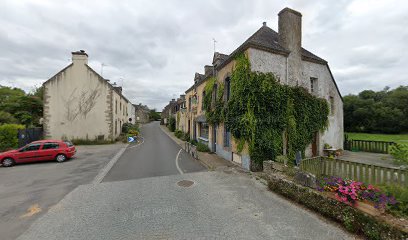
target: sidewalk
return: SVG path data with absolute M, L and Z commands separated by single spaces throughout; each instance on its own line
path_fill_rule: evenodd
M 198 160 L 210 170 L 224 170 L 227 168 L 235 168 L 240 171 L 244 171 L 243 170 L 239 165 L 235 164 L 230 161 L 224 159 L 213 153 L 198 152 Z M 185 148 L 185 141 L 183 141 L 175 136 L 174 133 L 169 130 L 166 126 L 162 125 L 160 125 L 160 127 L 163 131 L 165 133 L 183 149 Z

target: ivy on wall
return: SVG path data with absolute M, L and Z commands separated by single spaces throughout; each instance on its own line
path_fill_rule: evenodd
M 287 153 L 289 158 L 293 160 L 296 152 L 300 151 L 304 154 L 305 149 L 312 141 L 315 133 L 326 129 L 328 123 L 329 107 L 326 100 L 314 96 L 301 87 L 294 87 L 280 84 L 272 73 L 252 72 L 249 61 L 245 55 L 242 54 L 236 58 L 236 64 L 231 77 L 231 94 L 227 105 L 223 101 L 223 87 L 218 87 L 217 99 L 212 103 L 212 94 L 216 80 L 211 78 L 207 83 L 206 88 L 205 105 L 207 122 L 212 124 L 224 121 L 238 143 L 238 151 L 242 151 L 244 144 L 248 144 L 252 170 L 261 169 L 263 160 L 273 160 L 283 152 L 283 138 L 284 134 L 287 141 Z
M 217 83 L 215 78 L 213 77 L 208 80 L 204 90 L 206 94 L 205 93 L 204 100 L 204 107 L 207 123 L 211 124 L 212 125 L 217 124 L 225 120 L 224 119 L 224 118 L 226 107 L 223 100 L 224 92 L 224 84 L 222 83 Z M 215 87 L 215 85 L 217 90 L 215 99 L 213 98 Z

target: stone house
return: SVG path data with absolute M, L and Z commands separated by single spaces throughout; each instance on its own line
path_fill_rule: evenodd
M 195 73 L 194 83 L 186 92 L 187 111 L 186 118 L 188 126 L 186 132 L 190 132 L 190 137 L 206 143 L 212 151 L 226 159 L 239 163 L 246 169 L 250 168 L 249 153 L 245 150 L 238 154 L 236 143 L 223 123 L 213 126 L 207 124 L 203 110 L 202 103 L 206 81 L 214 75 L 218 84 L 224 83 L 224 100 L 228 101 L 231 89 L 230 88 L 231 75 L 235 64 L 235 57 L 239 54 L 245 54 L 250 62 L 252 71 L 263 72 L 272 72 L 278 79 L 280 83 L 292 86 L 302 86 L 312 94 L 327 100 L 330 106 L 329 123 L 328 129 L 322 133 L 317 132 L 312 144 L 306 148 L 305 155 L 309 157 L 323 154 L 323 145 L 327 143 L 334 147 L 339 149 L 343 147 L 343 102 L 342 97 L 332 74 L 327 61 L 319 57 L 302 47 L 302 14 L 289 8 L 279 11 L 278 32 L 268 27 L 266 23 L 229 55 L 218 53 L 214 53 L 212 66 L 205 66 L 204 74 Z
M 134 112 L 133 106 L 130 102 L 122 93 L 122 88 L 112 84 L 101 76 L 88 65 L 88 54 L 82 50 L 80 51 L 72 52 L 72 63 L 43 83 L 44 91 L 44 134 L 47 138 L 60 139 L 86 139 L 113 140 L 120 135 L 123 124 L 133 120 L 131 112 Z
M 138 123 L 148 123 L 150 120 L 150 110 L 146 105 L 142 105 L 140 102 L 138 105 L 134 105 L 135 115 L 135 121 Z

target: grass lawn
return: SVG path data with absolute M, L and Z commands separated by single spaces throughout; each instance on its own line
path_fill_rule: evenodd
M 408 134 L 381 134 L 361 133 L 345 133 L 347 134 L 349 139 L 358 140 L 362 140 L 381 141 L 396 142 L 396 143 L 408 145 Z

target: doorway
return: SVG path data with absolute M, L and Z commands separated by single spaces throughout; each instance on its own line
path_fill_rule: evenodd
M 314 157 L 318 155 L 318 133 L 316 132 L 313 137 L 312 148 L 312 156 Z

